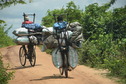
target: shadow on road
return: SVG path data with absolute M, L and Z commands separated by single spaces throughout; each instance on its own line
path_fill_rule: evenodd
M 29 81 L 38 81 L 42 80 L 55 79 L 73 79 L 75 78 L 71 77 L 66 78 L 65 76 L 59 75 L 54 74 L 53 76 L 45 76 L 39 79 L 33 79 Z
M 30 66 L 32 65 L 26 66 L 16 66 L 15 68 L 11 68 L 7 70 L 15 70 L 22 69 L 31 68 L 37 66 L 41 66 L 41 64 L 37 64 L 34 66 Z

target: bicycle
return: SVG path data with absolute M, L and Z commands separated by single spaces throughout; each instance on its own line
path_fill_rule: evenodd
M 65 77 L 68 78 L 68 72 L 70 69 L 68 68 L 70 68 L 68 60 L 69 56 L 68 51 L 69 53 L 69 48 L 70 44 L 68 40 L 69 37 L 67 37 L 67 33 L 66 28 L 63 29 L 58 31 L 62 31 L 58 36 L 58 33 L 56 33 L 56 38 L 58 42 L 58 46 L 57 53 L 59 51 L 61 55 L 63 64 L 62 67 L 59 68 L 60 73 L 61 75 L 65 74 Z
M 25 66 L 26 62 L 26 59 L 28 59 L 31 65 L 31 66 L 35 66 L 36 60 L 36 56 L 35 49 L 33 44 L 29 44 L 28 46 L 27 44 L 27 49 L 25 45 L 22 45 L 19 50 L 19 56 L 20 62 L 22 66 Z
M 40 34 L 41 36 L 42 34 L 42 32 L 35 32 L 38 30 L 28 29 L 28 36 L 27 34 L 29 42 L 29 43 L 21 46 L 19 50 L 19 56 L 20 62 L 22 66 L 25 66 L 26 62 L 26 59 L 28 59 L 31 65 L 31 66 L 35 66 L 36 62 L 36 57 L 35 48 L 36 44 L 33 42 L 32 41 L 30 38 L 30 36 L 38 37 L 36 38 L 37 40 L 41 38 Z M 33 24 L 35 21 L 35 13 L 33 14 L 25 14 L 24 12 L 23 17 L 24 15 L 24 19 L 25 21 L 25 17 L 28 16 L 33 16 Z M 41 44 L 40 43 L 38 40 L 39 43 L 37 44 Z M 27 47 L 25 46 L 27 45 Z
M 68 63 L 69 55 L 69 48 L 70 46 L 69 37 L 66 26 L 64 28 L 60 29 L 56 28 L 54 34 L 55 39 L 57 39 L 58 45 L 58 47 L 56 53 L 59 52 L 60 52 L 62 64 L 63 65 L 59 67 L 59 70 L 61 75 L 65 74 L 65 77 L 68 78 L 68 71 L 72 71 L 70 69 L 69 61 Z M 60 16 L 55 14 L 54 15 L 55 21 L 56 23 L 56 17 L 55 16 Z M 59 14 L 62 15 L 66 15 L 66 16 L 69 14 Z

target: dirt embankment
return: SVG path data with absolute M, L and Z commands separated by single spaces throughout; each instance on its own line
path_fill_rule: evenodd
M 44 53 L 46 52 L 41 52 L 39 48 L 37 46 L 36 49 L 37 58 L 36 65 L 35 67 L 31 67 L 29 62 L 28 59 L 25 67 L 20 66 L 19 58 L 18 54 L 20 46 L 9 46 L 11 47 L 1 48 L 0 51 L 2 53 L 3 57 L 4 64 L 8 63 L 10 64 L 10 68 L 9 71 L 15 71 L 14 75 L 14 79 L 9 81 L 9 84 L 118 84 L 111 80 L 100 74 L 102 73 L 106 73 L 105 71 L 97 70 L 84 66 L 80 65 L 76 67 L 73 71 L 69 72 L 69 78 L 65 78 L 64 76 L 61 76 L 58 69 L 53 66 L 51 55 Z

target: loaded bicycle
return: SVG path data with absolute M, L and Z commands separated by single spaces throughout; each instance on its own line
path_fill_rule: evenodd
M 68 71 L 70 71 L 75 68 L 75 67 L 76 66 L 78 60 L 77 57 L 78 56 L 76 50 L 71 47 L 71 44 L 69 40 L 70 39 L 69 35 L 69 31 L 68 33 L 67 28 L 68 26 L 66 22 L 60 23 L 60 21 L 57 21 L 56 25 L 55 23 L 54 26 L 54 36 L 56 40 L 57 38 L 58 46 L 55 50 L 54 50 L 52 54 L 53 58 L 53 62 L 55 66 L 59 69 L 61 75 L 62 75 L 64 74 L 67 79 L 68 77 Z M 66 15 L 68 14 L 64 14 L 60 15 L 54 15 L 54 17 L 56 19 L 55 17 L 58 16 Z M 72 62 L 73 63 L 75 64 L 76 65 L 74 67 L 71 67 Z M 76 53 L 75 54 L 74 56 L 72 52 Z M 61 20 L 62 20 L 62 18 L 58 18 Z M 60 28 L 58 27 L 63 26 Z M 75 63 L 76 62 L 76 64 Z
M 66 33 L 67 33 L 65 28 L 61 30 L 58 31 L 62 31 L 62 34 L 58 35 L 56 31 L 56 38 L 58 42 L 58 48 L 56 52 L 60 52 L 62 61 L 62 65 L 63 66 L 59 67 L 60 74 L 63 75 L 65 72 L 66 79 L 68 76 L 69 65 L 68 61 L 69 53 L 68 55 L 69 49 L 69 44 L 68 39 Z
M 19 59 L 20 59 L 20 62 L 22 66 L 25 66 L 26 63 L 26 59 L 28 59 L 31 65 L 31 66 L 35 66 L 36 63 L 36 52 L 35 52 L 35 48 L 37 44 L 40 44 L 40 41 L 39 40 L 41 40 L 42 37 L 42 32 L 40 31 L 40 29 L 38 30 L 39 29 L 36 30 L 31 28 L 27 28 L 27 26 L 29 26 L 29 24 L 27 24 L 27 23 L 30 23 L 32 25 L 34 22 L 35 21 L 35 14 L 25 14 L 24 12 L 23 16 L 24 16 L 24 21 L 25 21 L 25 19 L 28 19 L 28 18 L 25 18 L 25 17 L 28 17 L 28 16 L 33 16 L 33 22 L 30 21 L 28 22 L 28 20 L 27 20 L 27 22 L 25 26 L 26 27 L 26 29 L 24 28 L 24 32 L 23 33 L 21 32 L 23 34 L 19 34 L 20 36 L 16 39 L 17 40 L 17 44 L 22 44 L 22 46 L 20 47 L 20 49 L 19 49 Z M 23 28 L 21 30 L 23 29 Z M 26 31 L 26 30 L 28 30 Z M 20 39 L 22 39 L 20 40 Z M 31 26 L 32 27 L 32 26 Z M 40 32 L 39 32 L 40 31 Z M 20 32 L 19 33 L 20 33 Z M 23 39 L 23 40 L 22 40 Z

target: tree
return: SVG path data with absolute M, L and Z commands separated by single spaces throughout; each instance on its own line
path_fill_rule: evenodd
M 47 12 L 47 16 L 43 17 L 42 20 L 42 24 L 46 26 L 53 26 L 53 25 L 55 21 L 53 15 L 56 14 L 60 14 L 67 13 L 68 15 L 68 21 L 71 22 L 77 21 L 80 22 L 82 14 L 83 13 L 82 10 L 78 9 L 80 8 L 76 6 L 73 1 L 72 1 L 68 3 L 66 7 L 67 8 L 55 9 L 51 11 L 49 9 Z M 64 14 L 63 18 L 64 16 L 64 20 L 67 20 L 67 18 Z
M 1 0 L 0 3 L 0 9 L 2 9 L 8 7 L 10 7 L 13 3 L 13 5 L 20 4 L 26 4 L 25 1 L 21 0 Z
M 119 8 L 114 9 L 113 12 L 112 16 L 112 20 L 109 24 L 113 25 L 112 26 L 112 30 L 114 35 L 114 39 L 120 38 L 118 39 L 126 38 L 126 5 L 125 7 Z
M 56 14 L 60 14 L 64 13 L 65 9 L 63 8 L 61 9 L 55 9 L 52 11 L 48 10 L 47 12 L 47 16 L 43 17 L 42 19 L 42 23 L 43 25 L 48 27 L 53 26 L 53 25 L 55 21 L 55 19 L 53 15 Z
M 111 0 L 110 2 L 105 4 L 102 6 L 100 6 L 96 3 L 89 5 L 86 7 L 84 13 L 82 17 L 82 21 L 80 22 L 84 22 L 81 24 L 83 24 L 84 32 L 84 36 L 87 40 L 91 35 L 95 36 L 95 37 L 96 39 L 99 34 L 104 33 L 106 33 L 107 29 L 106 31 L 107 27 L 106 29 L 106 24 L 108 24 L 112 18 L 110 17 L 112 16 L 111 13 L 107 12 L 107 11 L 115 1 L 116 0 Z M 97 35 L 96 37 L 95 35 Z
M 66 7 L 66 11 L 65 9 L 66 13 L 68 13 L 69 14 L 68 19 L 70 22 L 75 22 L 76 21 L 80 22 L 82 14 L 83 13 L 82 10 L 81 11 L 78 5 L 77 7 L 73 1 L 72 1 L 68 3 Z

